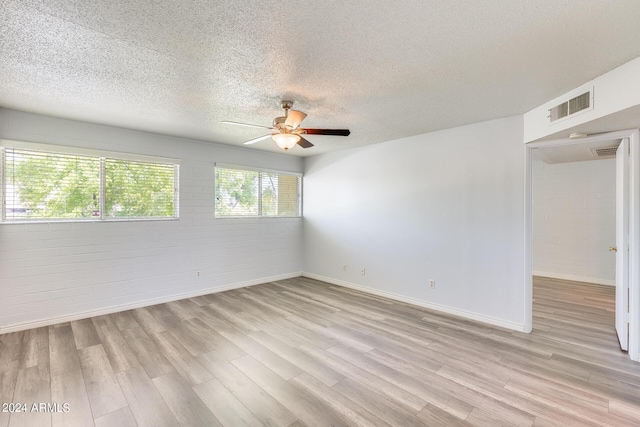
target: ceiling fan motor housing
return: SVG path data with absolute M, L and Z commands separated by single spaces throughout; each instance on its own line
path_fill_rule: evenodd
M 276 117 L 273 121 L 273 127 L 277 128 L 281 130 L 285 127 L 284 124 L 286 120 L 287 117 L 286 116 L 282 116 L 280 117 Z

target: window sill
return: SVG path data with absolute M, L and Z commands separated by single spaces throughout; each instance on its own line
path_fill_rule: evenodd
M 98 219 L 64 219 L 30 220 L 7 220 L 0 222 L 0 225 L 31 224 L 38 224 L 61 223 L 101 223 L 124 222 L 158 221 L 178 221 L 180 218 L 151 218 L 141 217 L 139 218 L 120 218 Z
M 216 220 L 233 219 L 298 219 L 302 218 L 301 214 L 300 216 L 214 216 L 215 221 Z

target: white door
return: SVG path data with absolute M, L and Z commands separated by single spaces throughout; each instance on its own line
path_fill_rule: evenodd
M 624 137 L 616 153 L 616 245 L 617 249 L 616 256 L 616 290 L 615 325 L 621 349 L 628 350 L 629 325 L 629 306 L 628 302 L 629 294 L 629 180 L 629 140 Z

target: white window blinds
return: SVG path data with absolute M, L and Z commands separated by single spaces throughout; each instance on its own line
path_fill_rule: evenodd
M 177 218 L 178 182 L 178 164 L 119 159 L 100 155 L 73 154 L 71 148 L 61 147 L 59 152 L 54 152 L 8 147 L 0 147 L 1 161 L 0 166 L 2 185 L 2 222 L 13 222 L 39 220 L 89 220 L 155 218 Z
M 173 217 L 175 213 L 175 200 L 176 196 L 175 179 L 175 169 L 174 165 L 132 161 L 107 158 L 105 162 L 105 215 L 110 218 L 123 217 Z
M 301 177 L 284 173 L 268 171 L 244 170 L 235 168 L 229 168 L 217 166 L 215 177 L 215 190 L 216 196 L 215 215 L 219 217 L 241 216 L 286 217 L 295 217 L 300 216 Z
M 100 216 L 100 158 L 92 157 L 7 148 L 4 151 L 4 217 L 8 220 L 31 219 L 91 219 Z

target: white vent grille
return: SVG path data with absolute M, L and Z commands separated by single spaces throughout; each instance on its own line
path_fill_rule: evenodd
M 613 157 L 615 156 L 617 151 L 617 147 L 605 147 L 603 148 L 594 148 L 590 149 L 591 152 L 594 157 Z
M 554 107 L 549 110 L 549 118 L 551 123 L 582 111 L 587 110 L 592 108 L 592 100 L 591 96 L 592 92 L 588 91 Z
M 569 107 L 569 115 L 574 114 L 577 112 L 590 108 L 590 92 L 587 92 L 574 98 L 568 101 Z
M 568 116 L 569 112 L 568 106 L 569 107 L 568 101 L 564 103 L 559 105 L 555 107 L 550 110 L 550 121 L 553 122 L 557 120 Z

